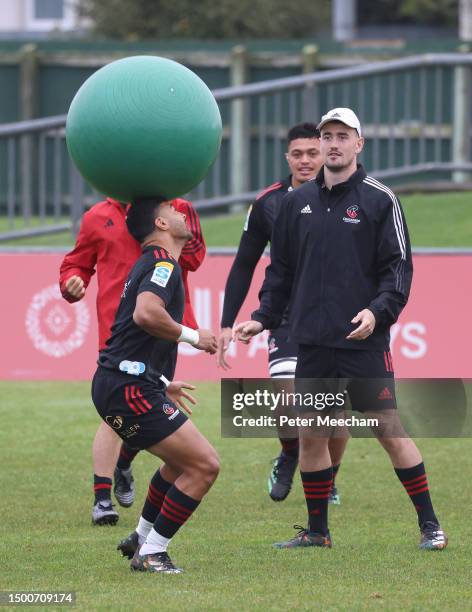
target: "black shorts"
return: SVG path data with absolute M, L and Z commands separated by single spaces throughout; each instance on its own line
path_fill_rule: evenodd
M 163 392 L 160 388 L 150 382 L 127 376 L 99 367 L 96 372 L 92 384 L 92 398 L 98 413 L 105 422 L 131 447 L 137 449 L 146 449 L 168 437 L 183 425 L 187 418 Z
M 288 326 L 282 326 L 269 332 L 268 341 L 268 350 L 269 372 L 271 378 L 294 378 L 297 361 L 298 345 L 288 340 Z
M 340 392 L 347 391 L 351 404 L 352 409 L 360 412 L 373 411 L 396 408 L 395 384 L 393 363 L 390 351 L 375 351 L 340 349 L 300 344 L 296 369 L 297 391 L 305 392 L 314 387 L 318 390 L 322 389 L 328 392 Z

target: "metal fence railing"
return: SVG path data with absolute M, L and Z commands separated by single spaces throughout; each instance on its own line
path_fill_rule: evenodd
M 362 160 L 370 174 L 391 181 L 425 177 L 429 180 L 465 182 L 472 171 L 470 149 L 472 53 L 458 54 L 431 54 L 297 76 L 214 90 L 222 114 L 224 129 L 221 151 L 210 173 L 195 190 L 188 194 L 199 210 L 217 210 L 252 199 L 257 191 L 284 175 L 286 168 L 283 156 L 287 127 L 302 121 L 318 121 L 321 115 L 334 106 L 351 106 L 360 117 L 366 142 Z M 76 228 L 84 209 L 100 197 L 79 176 L 68 156 L 64 136 L 65 116 L 0 125 L 0 219 L 0 241 L 20 236 L 57 232 L 71 227 Z

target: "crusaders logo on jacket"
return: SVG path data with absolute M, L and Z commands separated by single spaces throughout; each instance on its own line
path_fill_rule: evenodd
M 351 223 L 356 224 L 360 223 L 360 219 L 358 218 L 358 214 L 359 206 L 355 205 L 351 205 L 346 209 L 346 213 L 347 217 L 343 217 L 343 221 L 347 223 Z

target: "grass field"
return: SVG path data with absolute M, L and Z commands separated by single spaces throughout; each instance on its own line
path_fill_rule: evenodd
M 460 247 L 472 247 L 472 192 L 461 192 L 404 196 L 402 202 L 406 216 L 413 246 Z M 245 213 L 233 215 L 223 215 L 215 217 L 202 217 L 202 224 L 206 241 L 208 246 L 237 246 L 240 238 L 245 217 Z M 47 246 L 69 246 L 73 243 L 70 232 L 53 235 L 11 241 L 0 245 L 22 246 L 26 245 Z M 6 218 L 0 219 L 0 232 L 8 230 Z
M 90 521 L 91 497 L 91 441 L 98 423 L 87 383 L 26 383 L 0 382 L 0 459 L 2 467 L 0 506 L 2 521 L 0 590 L 76 590 L 78 609 L 91 610 L 371 610 L 466 610 L 470 604 L 470 553 L 472 524 L 468 516 L 472 504 L 470 440 L 419 440 L 420 448 L 424 451 L 437 510 L 451 541 L 447 551 L 430 553 L 417 551 L 418 533 L 413 508 L 376 441 L 352 439 L 338 479 L 343 504 L 331 510 L 331 528 L 335 548 L 276 551 L 270 543 L 293 534 L 292 523 L 305 523 L 305 506 L 297 478 L 295 490 L 283 504 L 270 502 L 265 487 L 270 458 L 277 454 L 276 440 L 221 439 L 219 431 L 219 393 L 217 384 L 200 384 L 197 394 L 200 402 L 193 419 L 219 450 L 222 462 L 221 476 L 188 525 L 176 537 L 171 549 L 175 561 L 187 571 L 179 576 L 134 575 L 115 549 L 117 542 L 134 528 L 156 460 L 144 452 L 134 461 L 138 498 L 133 508 L 120 510 L 121 517 L 117 527 L 92 527 Z

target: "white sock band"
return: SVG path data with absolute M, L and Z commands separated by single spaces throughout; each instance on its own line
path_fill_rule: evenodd
M 169 543 L 171 540 L 162 536 L 158 533 L 152 528 L 149 533 L 144 544 L 141 547 L 139 553 L 141 555 L 145 555 L 163 552 L 165 552 Z
M 141 516 L 139 519 L 138 526 L 137 525 L 136 531 L 140 537 L 140 541 L 142 537 L 145 540 L 154 525 L 151 522 L 146 520 Z
M 181 327 L 181 334 L 177 341 L 180 342 L 184 342 L 188 343 L 193 346 L 199 342 L 199 335 L 198 331 L 183 325 Z

